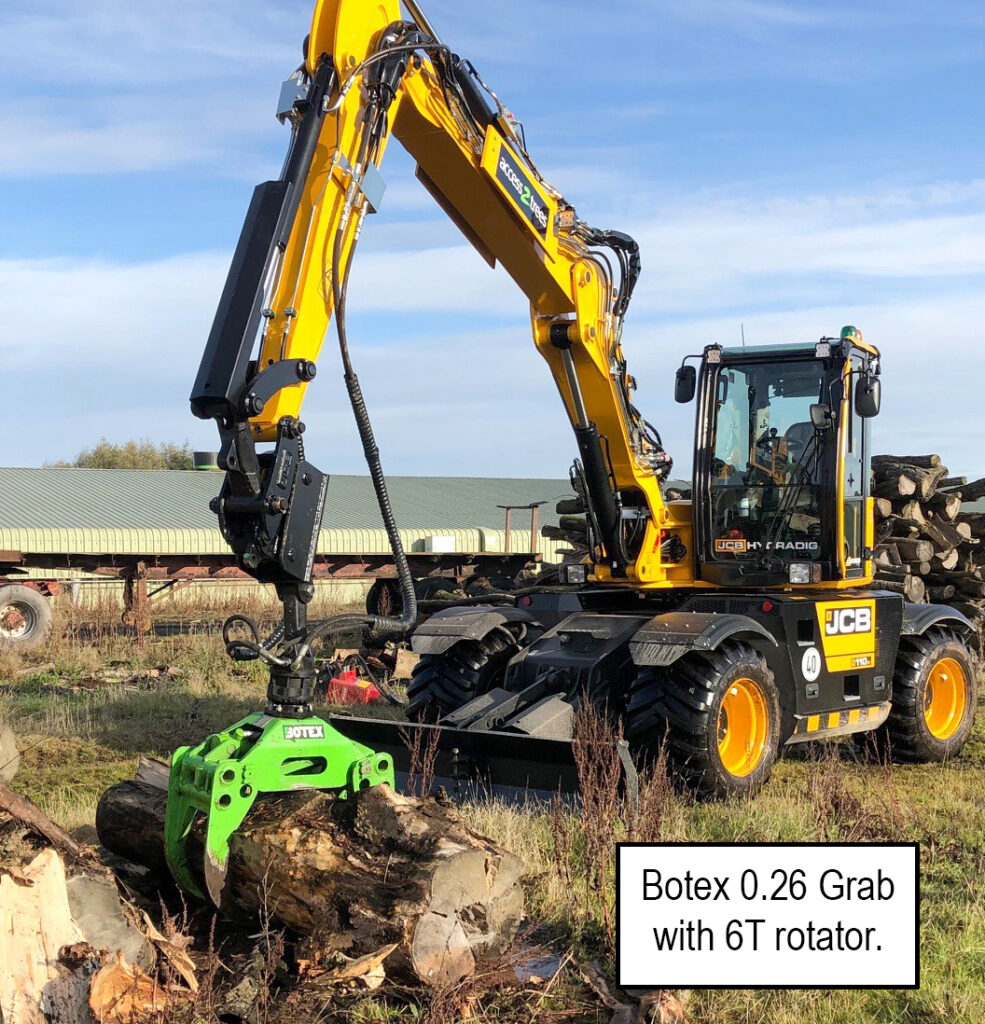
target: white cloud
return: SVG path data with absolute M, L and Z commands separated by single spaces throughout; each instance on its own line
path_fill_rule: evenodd
M 639 403 L 683 468 L 690 462 L 692 412 L 671 403 L 672 374 L 682 355 L 711 342 L 737 343 L 741 319 L 750 342 L 812 340 L 855 322 L 885 353 L 884 411 L 875 428 L 879 448 L 938 449 L 957 473 L 985 471 L 977 433 L 967 428 L 980 403 L 980 326 L 985 320 L 985 217 L 981 183 L 958 183 L 915 190 L 751 203 L 691 199 L 677 208 L 657 209 L 639 225 L 646 270 L 624 339 L 631 370 L 640 382 Z M 493 274 L 466 244 L 413 248 L 435 228 L 392 224 L 380 236 L 400 249 L 367 247 L 357 255 L 350 297 L 350 337 L 389 471 L 545 475 L 563 473 L 574 449 L 552 381 L 530 341 L 526 301 L 502 271 Z M 7 317 L 0 331 L 0 352 L 8 377 L 9 461 L 31 463 L 64 455 L 101 435 L 190 437 L 196 445 L 214 445 L 212 425 L 195 423 L 187 411 L 187 399 L 228 265 L 229 253 L 205 253 L 134 265 L 56 261 L 0 261 L 0 304 L 30 314 Z M 360 471 L 359 450 L 338 376 L 334 339 L 330 333 L 305 411 L 312 457 L 328 470 Z

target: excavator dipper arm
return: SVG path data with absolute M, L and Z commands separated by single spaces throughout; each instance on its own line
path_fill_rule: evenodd
M 353 254 L 366 217 L 382 201 L 383 183 L 378 169 L 392 133 L 416 161 L 419 180 L 489 264 L 501 263 L 529 301 L 535 345 L 547 361 L 577 438 L 583 487 L 594 531 L 594 578 L 599 581 L 617 579 L 641 585 L 667 585 L 661 559 L 662 530 L 669 521 L 658 484 L 671 465 L 656 436 L 634 408 L 621 340 L 623 319 L 640 269 L 638 245 L 625 233 L 595 230 L 579 220 L 572 205 L 536 171 L 516 122 L 488 90 L 471 65 L 442 44 L 414 4 L 412 21 L 401 21 L 398 0 L 318 0 L 302 66 L 285 87 L 278 116 L 292 125 L 292 144 L 281 179 L 257 187 L 192 397 L 195 414 L 219 419 L 226 470 L 236 475 L 229 492 L 263 493 L 254 447 L 297 430 L 301 405 L 334 313 L 347 385 L 353 387 L 344 326 L 345 287 Z M 256 524 L 237 527 L 235 512 L 226 518 L 227 533 L 245 556 Z M 250 558 L 265 560 L 281 545 L 273 523 Z M 293 549 L 313 550 L 303 525 Z M 273 573 L 291 570 L 274 554 Z

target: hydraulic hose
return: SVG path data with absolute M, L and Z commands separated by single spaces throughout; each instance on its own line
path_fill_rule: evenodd
M 333 242 L 331 277 L 335 322 L 346 388 L 396 570 L 402 605 L 400 617 L 365 614 L 344 614 L 322 621 L 309 631 L 302 646 L 295 656 L 295 664 L 309 651 L 314 639 L 356 628 L 368 628 L 379 637 L 407 633 L 416 624 L 418 615 L 417 602 L 413 579 L 396 522 L 368 410 L 349 354 L 346 321 L 346 298 L 353 253 L 351 249 L 344 275 L 339 274 L 344 238 L 349 220 L 344 215 Z M 378 107 L 367 114 L 356 167 L 363 167 L 370 151 L 370 142 L 374 134 L 371 124 L 377 117 L 386 117 L 386 107 Z M 361 212 L 354 204 L 356 223 L 352 245 L 354 251 Z

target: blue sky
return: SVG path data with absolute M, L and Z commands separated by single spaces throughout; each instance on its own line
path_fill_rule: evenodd
M 644 272 L 627 322 L 625 345 L 643 409 L 684 471 L 690 466 L 691 411 L 671 402 L 673 372 L 682 355 L 710 342 L 736 343 L 741 322 L 750 343 L 813 339 L 855 322 L 884 352 L 884 411 L 875 424 L 876 447 L 898 451 L 938 450 L 955 472 L 983 473 L 980 351 L 985 343 L 985 177 L 980 107 L 985 83 L 985 10 L 979 2 L 703 0 L 501 1 L 495 5 L 431 0 L 424 7 L 444 39 L 467 56 L 526 126 L 529 147 L 539 166 L 588 220 L 634 233 L 643 247 Z M 5 53 L 0 69 L 0 292 L 6 464 L 31 465 L 71 455 L 102 437 L 188 440 L 199 449 L 215 447 L 214 425 L 192 419 L 186 401 L 253 185 L 278 173 L 288 135 L 272 116 L 281 80 L 296 66 L 311 7 L 295 0 L 164 0 L 156 4 L 101 0 L 6 0 L 0 11 Z M 564 476 L 575 449 L 553 385 L 530 340 L 525 301 L 503 272 L 489 272 L 414 180 L 410 160 L 393 145 L 384 164 L 387 199 L 364 233 L 350 293 L 350 338 L 389 473 Z M 330 344 L 305 405 L 309 456 L 328 472 L 361 472 L 364 467 Z

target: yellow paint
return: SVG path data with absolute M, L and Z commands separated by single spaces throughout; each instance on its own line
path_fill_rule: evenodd
M 718 720 L 718 753 L 724 769 L 736 778 L 748 777 L 762 761 L 769 733 L 769 713 L 766 701 L 759 684 L 751 678 L 740 678 L 731 684 L 721 703 Z
M 818 715 L 813 715 L 808 717 L 807 722 L 807 731 L 809 732 L 818 731 L 820 719 Z
M 622 578 L 613 578 L 607 564 L 591 566 L 593 581 L 653 589 L 709 586 L 695 579 L 693 538 L 689 509 L 665 507 L 657 479 L 641 451 L 637 417 L 621 376 L 612 369 L 625 361 L 612 312 L 615 288 L 606 270 L 570 226 L 562 227 L 558 213 L 571 207 L 556 190 L 541 179 L 502 119 L 481 131 L 449 104 L 430 52 L 421 51 L 411 62 L 387 116 L 386 129 L 366 159 L 380 165 L 391 133 L 418 163 L 418 177 L 489 262 L 500 262 L 529 301 L 534 343 L 548 365 L 570 420 L 575 421 L 574 404 L 558 350 L 550 341 L 551 327 L 564 323 L 572 343 L 570 351 L 588 415 L 606 441 L 614 488 L 649 508 L 650 516 L 638 558 Z M 322 60 L 333 60 L 338 76 L 311 169 L 268 302 L 273 315 L 265 323 L 258 361 L 261 369 L 285 358 L 318 361 L 334 310 L 331 284 L 334 240 L 342 238 L 336 273 L 344 279 L 368 211 L 363 197 L 350 178 L 350 168 L 358 167 L 364 140 L 363 62 L 374 53 L 388 27 L 401 19 L 399 0 L 317 0 L 313 13 L 306 69 L 313 76 Z M 282 389 L 250 423 L 256 441 L 274 441 L 281 418 L 299 416 L 307 385 L 301 383 Z M 497 179 L 496 168 L 504 151 L 520 166 L 548 220 L 543 232 L 532 226 L 516 196 Z M 676 531 L 689 552 L 683 561 L 665 566 L 661 558 L 661 536 Z M 838 523 L 841 574 L 844 578 L 844 450 L 839 452 Z M 840 579 L 819 586 L 837 591 L 869 581 Z M 328 359 L 319 369 L 331 379 L 336 364 Z M 842 406 L 843 444 L 850 394 Z M 866 508 L 866 537 L 871 536 L 871 507 Z
M 815 607 L 827 672 L 846 672 L 870 668 L 874 665 L 876 626 L 876 608 L 874 599 L 843 600 L 818 602 Z
M 857 724 L 860 720 L 860 709 L 851 709 L 848 714 L 848 724 L 851 725 Z
M 953 658 L 942 658 L 932 668 L 928 676 L 924 700 L 924 718 L 931 735 L 940 740 L 947 740 L 955 734 L 963 723 L 967 706 L 967 682 L 961 665 Z

